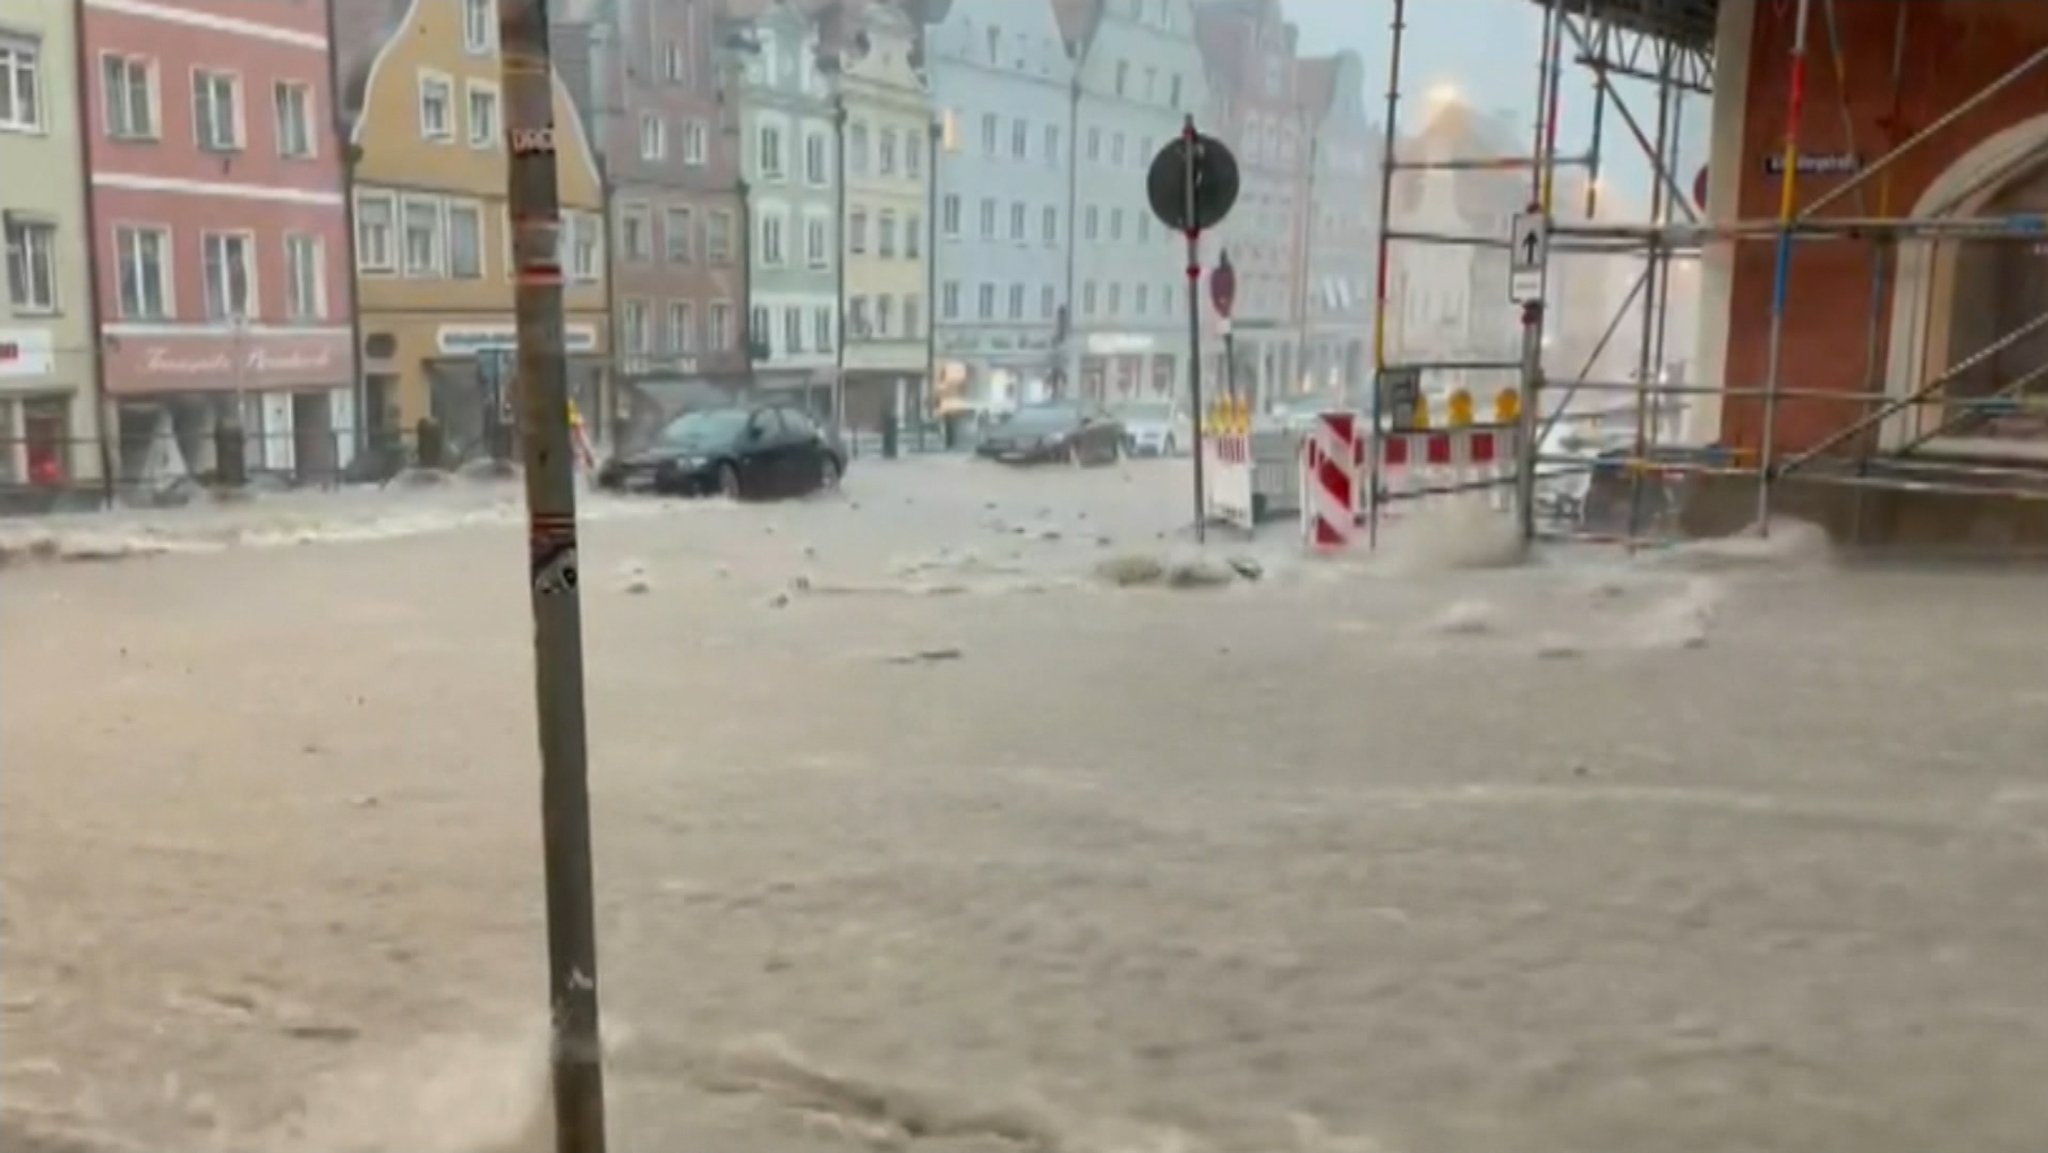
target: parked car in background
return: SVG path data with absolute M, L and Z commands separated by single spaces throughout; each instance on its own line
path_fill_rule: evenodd
M 990 424 L 976 449 L 977 456 L 1014 464 L 1065 462 L 1080 466 L 1107 464 L 1117 462 L 1125 452 L 1125 430 L 1123 425 L 1101 408 L 1073 403 L 1054 403 L 1024 406 Z
M 1189 450 L 1193 439 L 1191 426 L 1187 416 L 1168 401 L 1152 401 L 1123 404 L 1113 410 L 1113 417 L 1123 425 L 1125 451 L 1131 456 L 1173 456 Z
M 847 465 L 843 451 L 806 413 L 785 405 L 753 405 L 691 412 L 666 424 L 650 446 L 606 462 L 598 471 L 597 484 L 605 490 L 683 496 L 723 496 L 734 499 L 779 499 L 837 487 Z

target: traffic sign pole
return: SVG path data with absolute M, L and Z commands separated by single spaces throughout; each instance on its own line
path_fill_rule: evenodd
M 1202 422 L 1201 357 L 1199 316 L 1200 292 L 1199 226 L 1197 213 L 1198 137 L 1192 115 L 1185 119 L 1182 136 L 1187 257 L 1186 273 L 1190 350 L 1190 392 L 1194 415 L 1193 501 L 1195 534 L 1198 544 L 1206 541 L 1204 434 Z

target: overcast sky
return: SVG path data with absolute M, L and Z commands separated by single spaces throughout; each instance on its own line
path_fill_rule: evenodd
M 1533 139 L 1541 26 L 1541 9 L 1531 0 L 1409 0 L 1403 63 L 1401 129 L 1410 133 L 1422 124 L 1425 96 L 1435 85 L 1452 84 L 1480 109 L 1509 111 L 1526 138 Z M 1389 66 L 1392 0 L 1282 0 L 1290 19 L 1301 29 L 1301 53 L 1316 56 L 1348 47 L 1361 55 L 1365 67 L 1368 104 L 1376 121 L 1382 118 Z M 1603 161 L 1617 192 L 1645 205 L 1651 168 L 1610 107 L 1604 132 Z M 1570 154 L 1584 151 L 1592 128 L 1593 86 L 1587 70 L 1570 64 L 1561 88 L 1559 149 Z M 1689 94 L 1683 103 L 1683 156 L 1679 171 L 1681 185 L 1689 186 L 1705 155 L 1709 112 L 1706 98 Z M 1623 81 L 1624 98 L 1647 133 L 1655 130 L 1655 91 L 1652 85 Z

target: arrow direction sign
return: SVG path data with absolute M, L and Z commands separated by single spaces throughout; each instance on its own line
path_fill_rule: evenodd
M 1541 300 L 1544 286 L 1544 270 L 1548 258 L 1550 235 L 1548 218 L 1540 211 L 1532 209 L 1519 214 L 1514 218 L 1511 235 L 1510 298 L 1515 304 L 1530 304 Z

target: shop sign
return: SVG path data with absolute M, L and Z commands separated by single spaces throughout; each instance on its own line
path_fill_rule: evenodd
M 0 379 L 49 376 L 55 372 L 55 342 L 50 329 L 0 329 Z
M 518 331 L 513 324 L 460 324 L 440 326 L 436 331 L 436 348 L 443 356 L 473 356 L 480 351 L 516 348 Z M 588 353 L 596 350 L 598 343 L 597 328 L 589 324 L 569 324 L 564 327 L 564 351 L 571 353 Z
M 204 333 L 152 336 L 113 336 L 105 341 L 104 365 L 110 392 L 153 393 L 200 391 L 258 391 L 333 386 L 346 382 L 351 374 L 347 330 L 325 332 L 244 332 L 237 334 Z

